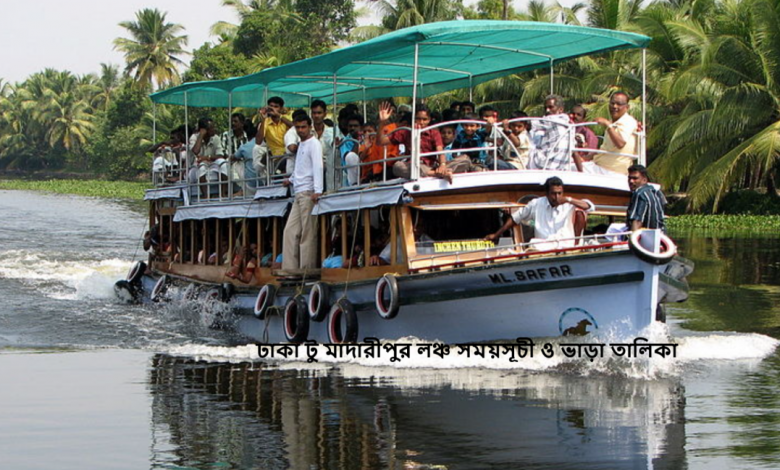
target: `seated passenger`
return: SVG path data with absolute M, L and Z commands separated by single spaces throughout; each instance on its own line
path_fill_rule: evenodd
M 377 133 L 375 124 L 371 123 L 365 123 L 362 129 L 362 141 L 359 150 L 359 159 L 364 162 L 381 161 L 384 157 L 383 146 L 376 144 Z M 381 164 L 377 165 L 366 165 L 362 167 L 360 172 L 361 176 L 361 182 L 368 182 L 374 180 L 381 180 L 382 176 L 381 169 Z M 374 167 L 380 166 L 380 170 L 378 175 L 374 175 Z
M 596 153 L 587 151 L 575 151 L 572 152 L 572 157 L 577 171 L 589 173 L 602 173 L 592 160 Z M 598 149 L 598 139 L 593 131 L 588 126 L 577 126 L 575 129 L 575 144 L 577 148 L 586 149 Z M 587 112 L 583 106 L 579 105 L 573 106 L 569 115 L 573 123 L 578 124 L 584 123 Z
M 519 121 L 509 122 L 509 119 L 505 119 L 503 123 L 504 141 L 500 149 L 500 152 L 503 159 L 517 169 L 524 169 L 528 168 L 529 162 L 529 156 L 532 146 L 529 131 L 532 124 L 528 121 Z M 513 111 L 511 114 L 511 119 L 528 118 L 527 114 L 521 111 Z
M 458 152 L 453 152 L 454 156 L 448 166 L 453 173 L 459 173 L 480 171 L 484 171 L 486 167 L 487 153 L 483 150 L 473 150 L 482 148 L 486 146 L 486 139 L 488 135 L 488 129 L 480 127 L 478 123 L 463 123 L 452 144 L 452 150 L 456 150 L 473 149 L 468 151 Z M 477 116 L 473 114 L 466 114 L 463 119 L 470 120 L 478 120 Z
M 638 143 L 636 134 L 639 129 L 639 123 L 628 113 L 629 107 L 629 96 L 623 92 L 616 92 L 611 97 L 609 103 L 609 111 L 612 121 L 599 117 L 595 119 L 597 123 L 606 127 L 604 138 L 601 149 L 608 152 L 635 155 L 639 155 Z M 618 174 L 627 175 L 629 166 L 635 163 L 634 159 L 628 156 L 604 154 L 594 156 L 594 162 L 602 168 Z
M 251 122 L 247 122 L 245 131 L 248 141 L 239 147 L 232 158 L 241 164 L 235 166 L 236 172 L 236 180 L 241 183 L 236 187 L 239 191 L 238 196 L 243 194 L 250 195 L 258 186 L 258 180 L 262 186 L 266 179 L 265 170 L 265 165 L 262 158 L 257 159 L 254 157 L 264 150 L 256 152 L 254 147 L 263 145 L 263 121 L 255 128 Z
M 457 128 L 454 124 L 452 125 L 446 125 L 439 128 L 440 134 L 442 138 L 442 142 L 444 146 L 443 150 L 451 150 L 454 142 L 457 130 Z M 445 154 L 446 160 L 448 163 L 453 160 L 454 156 L 453 152 L 449 152 Z
M 571 170 L 572 164 L 570 142 L 570 118 L 564 111 L 564 99 L 558 95 L 549 95 L 545 100 L 545 117 L 534 124 L 532 139 L 534 143 L 534 148 L 530 155 L 529 168 L 547 170 Z
M 172 183 L 180 181 L 186 157 L 183 157 L 184 151 L 184 142 L 185 138 L 183 132 L 185 126 L 181 126 L 171 131 L 168 140 L 158 143 L 148 150 L 154 153 L 153 167 L 152 169 L 156 184 L 167 183 Z
M 392 108 L 388 102 L 380 104 L 379 113 L 380 122 L 377 140 L 380 145 L 394 144 L 399 146 L 403 145 L 409 152 L 412 148 L 412 136 L 410 131 L 403 129 L 399 130 L 388 136 L 385 128 L 392 114 Z M 447 167 L 445 156 L 441 153 L 437 155 L 420 156 L 420 175 L 443 178 L 451 182 L 451 173 Z M 419 136 L 420 154 L 442 152 L 443 146 L 440 133 L 437 129 L 430 129 L 421 132 Z M 427 127 L 431 121 L 429 109 L 423 105 L 418 105 L 414 119 L 416 128 L 421 129 Z M 411 167 L 408 161 L 400 160 L 393 165 L 393 171 L 396 176 L 409 179 L 411 175 Z
M 497 242 L 504 232 L 521 223 L 533 221 L 535 237 L 531 241 L 533 249 L 548 249 L 547 244 L 537 243 L 543 241 L 550 241 L 549 249 L 557 248 L 572 247 L 576 245 L 575 237 L 584 230 L 584 217 L 578 222 L 579 227 L 575 227 L 575 212 L 578 208 L 587 213 L 593 211 L 595 208 L 592 202 L 586 199 L 580 200 L 565 196 L 563 181 L 557 177 L 550 177 L 545 183 L 546 197 L 539 197 L 532 200 L 525 206 L 515 211 L 502 227 L 496 232 L 485 237 L 486 240 Z
M 350 186 L 356 185 L 360 183 L 360 176 L 361 170 L 360 163 L 359 150 L 361 142 L 361 130 L 363 123 L 363 117 L 358 114 L 353 114 L 345 119 L 347 133 L 339 146 L 339 150 L 342 168 L 347 167 L 343 170 L 346 175 L 346 184 Z
M 234 155 L 242 145 L 246 143 L 249 139 L 245 132 L 245 127 L 246 119 L 244 115 L 240 113 L 233 113 L 231 116 L 231 129 L 222 133 L 221 138 L 221 143 L 226 155 Z
M 221 140 L 216 137 L 216 129 L 212 119 L 205 117 L 198 120 L 198 131 L 190 137 L 189 148 L 193 155 L 197 166 L 194 170 L 193 177 L 191 177 L 191 182 L 199 181 L 203 183 L 227 180 L 228 174 L 228 166 L 224 156 L 224 151 L 221 144 Z M 201 194 L 205 197 L 208 193 L 206 187 L 202 186 Z

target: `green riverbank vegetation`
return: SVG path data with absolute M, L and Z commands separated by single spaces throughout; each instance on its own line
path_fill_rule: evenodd
M 149 171 L 151 156 L 144 152 L 152 142 L 152 106 L 147 94 L 182 82 L 218 79 L 242 75 L 308 57 L 409 26 L 459 18 L 557 22 L 640 33 L 652 37 L 648 52 L 648 158 L 651 175 L 669 192 L 685 192 L 685 212 L 717 212 L 729 194 L 742 190 L 757 190 L 766 199 L 775 199 L 780 139 L 780 3 L 767 0 L 593 0 L 566 8 L 553 1 L 533 0 L 520 10 L 510 0 L 484 0 L 466 5 L 462 0 L 385 0 L 377 2 L 342 0 L 221 0 L 226 7 L 236 11 L 237 24 L 218 22 L 212 28 L 213 40 L 188 52 L 185 28 L 175 23 L 176 13 L 144 8 L 134 18 L 120 23 L 126 34 L 114 40 L 114 47 L 124 53 L 127 62 L 121 66 L 101 64 L 99 73 L 78 76 L 69 72 L 49 69 L 34 74 L 21 83 L 8 83 L 0 79 L 0 169 L 29 171 L 69 169 L 112 179 L 135 179 Z M 596 57 L 585 57 L 556 66 L 556 92 L 567 98 L 567 106 L 582 102 L 589 111 L 589 120 L 606 115 L 609 95 L 620 88 L 632 95 L 631 113 L 640 115 L 641 57 L 637 52 L 619 51 Z M 494 105 L 503 114 L 520 108 L 530 115 L 539 115 L 550 77 L 543 70 L 508 76 L 474 88 L 474 102 Z M 156 107 L 158 141 L 184 121 L 184 109 L 160 105 Z M 190 109 L 189 123 L 208 113 L 224 129 L 228 121 L 226 110 Z M 467 90 L 445 94 L 428 100 L 432 109 L 448 106 L 450 101 L 468 99 Z M 357 24 L 367 8 L 374 9 L 380 24 Z
M 32 181 L 28 180 L 0 180 L 0 190 L 17 190 L 40 191 L 62 194 L 69 194 L 94 197 L 117 199 L 142 200 L 144 195 L 144 190 L 150 187 L 150 183 L 122 181 L 90 180 L 57 179 L 53 180 Z

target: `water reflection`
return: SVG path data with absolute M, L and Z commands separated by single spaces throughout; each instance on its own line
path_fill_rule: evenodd
M 698 232 L 694 234 L 675 234 L 681 253 L 696 263 L 696 269 L 688 279 L 691 286 L 691 295 L 687 302 L 670 308 L 670 313 L 684 320 L 683 326 L 688 329 L 703 331 L 726 331 L 755 332 L 780 337 L 780 268 L 780 239 L 774 234 L 733 234 Z
M 328 468 L 351 469 L 382 468 L 625 468 L 681 468 L 685 466 L 684 391 L 676 380 L 641 381 L 610 377 L 588 377 L 470 369 L 429 371 L 350 366 L 303 370 L 285 369 L 260 363 L 217 364 L 157 354 L 150 370 L 154 451 L 153 468 L 221 466 L 232 468 Z

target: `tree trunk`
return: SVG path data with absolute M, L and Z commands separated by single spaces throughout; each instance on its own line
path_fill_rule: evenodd
M 502 3 L 502 20 L 508 20 L 509 0 L 503 0 Z

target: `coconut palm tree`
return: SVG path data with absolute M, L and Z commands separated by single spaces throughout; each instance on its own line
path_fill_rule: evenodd
M 454 0 L 377 0 L 373 7 L 383 19 L 381 25 L 367 25 L 354 28 L 350 35 L 350 41 L 364 41 L 392 31 L 433 22 L 451 20 L 457 18 L 461 4 Z
M 118 66 L 111 64 L 101 63 L 101 71 L 100 75 L 94 83 L 98 90 L 92 98 L 91 104 L 96 108 L 106 111 L 110 105 L 113 94 L 118 88 L 120 84 L 120 75 Z
M 659 138 L 668 139 L 667 148 L 650 167 L 661 181 L 674 188 L 687 187 L 692 208 L 700 208 L 712 201 L 715 210 L 720 200 L 729 190 L 742 187 L 755 187 L 765 184 L 770 191 L 774 190 L 776 172 L 780 156 L 780 25 L 780 6 L 769 0 L 727 0 L 717 5 L 704 18 L 673 24 L 677 37 L 691 62 L 676 73 L 667 87 L 672 98 L 679 98 L 680 110 Z
M 118 24 L 130 33 L 131 38 L 118 38 L 114 40 L 114 48 L 124 53 L 127 64 L 126 69 L 127 73 L 132 73 L 138 84 L 154 88 L 173 83 L 179 78 L 178 65 L 184 65 L 179 56 L 187 53 L 183 48 L 187 43 L 187 36 L 179 34 L 185 29 L 182 25 L 166 22 L 166 14 L 156 9 L 144 9 L 136 12 L 136 21 L 125 21 Z

